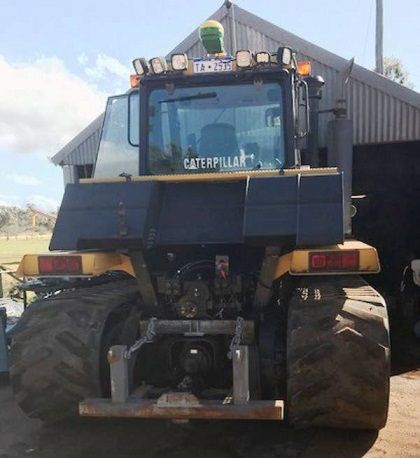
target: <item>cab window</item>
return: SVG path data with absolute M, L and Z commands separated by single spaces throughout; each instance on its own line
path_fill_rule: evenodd
M 95 168 L 94 177 L 100 178 L 105 177 L 114 177 L 122 174 L 139 175 L 139 152 L 138 148 L 139 124 L 138 116 L 139 110 L 139 102 L 138 93 L 132 93 L 131 96 L 129 94 L 112 97 L 108 99 Z
M 283 168 L 285 160 L 282 89 L 278 82 L 262 81 L 256 84 L 254 82 L 219 86 L 199 86 L 175 88 L 170 92 L 165 88 L 154 89 L 149 96 L 148 170 L 152 174 L 187 173 L 202 173 L 214 171 L 233 171 Z

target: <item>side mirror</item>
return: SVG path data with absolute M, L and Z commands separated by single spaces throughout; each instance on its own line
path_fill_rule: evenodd
M 305 138 L 309 133 L 310 128 L 309 109 L 309 93 L 308 86 L 306 82 L 300 79 L 297 84 L 297 92 L 296 125 L 295 135 L 299 139 Z

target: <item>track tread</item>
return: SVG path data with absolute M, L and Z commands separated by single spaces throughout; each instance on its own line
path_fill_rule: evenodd
M 138 290 L 135 281 L 125 280 L 95 286 L 80 290 L 68 291 L 38 301 L 30 306 L 22 315 L 12 339 L 10 377 L 15 396 L 21 408 L 28 416 L 51 422 L 60 421 L 77 415 L 79 401 L 87 397 L 102 396 L 102 387 L 100 373 L 100 363 L 103 353 L 101 347 L 102 337 L 109 315 L 116 307 L 135 302 L 138 297 Z
M 386 424 L 389 394 L 390 352 L 389 331 L 385 302 L 382 297 L 361 278 L 343 276 L 332 278 L 304 278 L 296 289 L 289 304 L 287 364 L 288 368 L 288 414 L 290 422 L 296 426 L 305 427 L 317 426 L 347 428 L 380 429 Z

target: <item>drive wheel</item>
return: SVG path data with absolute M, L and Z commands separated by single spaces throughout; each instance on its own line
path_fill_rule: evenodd
M 386 305 L 382 297 L 361 278 L 347 276 L 331 277 L 303 278 L 294 293 L 289 304 L 287 346 L 287 402 L 289 422 L 299 427 L 319 426 L 341 428 L 381 429 L 386 424 L 389 396 L 390 356 L 389 329 Z
M 126 280 L 62 293 L 38 301 L 30 306 L 23 314 L 12 339 L 10 377 L 13 390 L 18 403 L 22 409 L 28 416 L 50 422 L 61 421 L 78 415 L 78 402 L 85 398 L 102 396 L 104 387 L 109 385 L 105 379 L 107 372 L 103 370 L 106 363 L 106 350 L 104 346 L 119 342 L 121 336 L 115 329 L 122 328 L 121 323 L 124 309 L 129 316 L 138 303 L 138 290 L 134 281 Z

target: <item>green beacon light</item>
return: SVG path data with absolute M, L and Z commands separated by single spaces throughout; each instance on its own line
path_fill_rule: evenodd
M 221 54 L 225 55 L 226 53 L 224 46 L 224 29 L 221 23 L 215 20 L 208 20 L 201 25 L 199 29 L 199 33 L 200 39 L 202 43 L 208 54 L 213 55 Z

